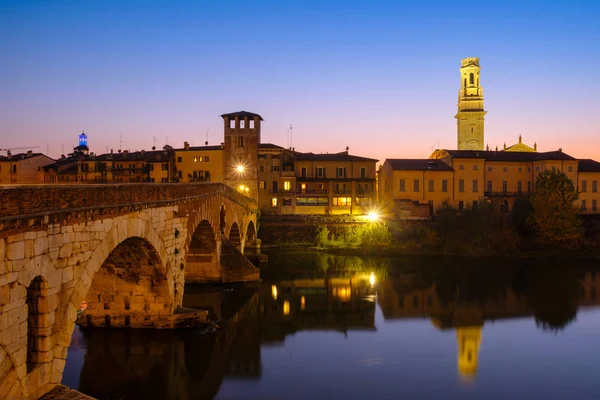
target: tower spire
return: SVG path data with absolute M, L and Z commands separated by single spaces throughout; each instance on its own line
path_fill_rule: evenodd
M 480 73 L 479 58 L 466 58 L 461 61 L 461 86 L 458 95 L 458 110 L 455 116 L 457 120 L 457 148 L 460 150 L 483 150 L 484 146 L 484 117 L 487 112 L 484 108 L 483 90 L 480 84 Z

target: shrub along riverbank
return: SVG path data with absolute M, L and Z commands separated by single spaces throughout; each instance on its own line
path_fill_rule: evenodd
M 574 204 L 578 194 L 573 184 L 563 172 L 549 170 L 539 174 L 536 183 L 536 190 L 531 196 L 523 196 L 517 199 L 510 214 L 502 214 L 495 208 L 485 203 L 477 207 L 458 210 L 449 205 L 443 206 L 432 220 L 411 221 L 392 219 L 369 222 L 328 225 L 322 221 L 316 224 L 311 237 L 304 235 L 300 241 L 291 240 L 275 243 L 287 247 L 314 246 L 320 250 L 358 254 L 450 254 L 474 256 L 489 255 L 539 255 L 583 253 L 590 255 L 600 255 L 600 233 L 589 232 L 585 234 L 579 211 Z

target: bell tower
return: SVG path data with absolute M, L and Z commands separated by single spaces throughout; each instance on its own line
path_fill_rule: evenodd
M 458 111 L 455 117 L 457 120 L 457 150 L 484 150 L 484 117 L 487 112 L 484 108 L 483 90 L 480 84 L 480 73 L 479 58 L 466 58 L 461 60 L 461 86 L 458 95 Z
M 261 124 L 263 118 L 257 114 L 244 111 L 220 115 L 224 121 L 224 154 L 223 158 L 224 178 L 224 182 L 244 194 L 256 200 L 258 199 L 258 149 L 260 144 Z
M 478 358 L 481 341 L 482 326 L 469 326 L 465 327 L 460 327 L 456 328 L 456 333 L 458 345 L 458 356 L 457 365 L 460 376 L 466 380 L 470 380 L 473 379 L 476 373 L 478 364 Z

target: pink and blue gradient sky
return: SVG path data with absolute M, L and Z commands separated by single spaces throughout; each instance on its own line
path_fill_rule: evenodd
M 456 148 L 456 105 L 461 57 L 480 57 L 487 113 L 485 140 L 491 147 L 515 144 L 520 133 L 527 144 L 537 142 L 539 151 L 562 149 L 577 158 L 600 158 L 600 4 L 596 1 L 514 1 L 477 2 L 348 0 L 344 1 L 188 1 L 184 2 L 126 1 L 52 1 L 0 0 L 0 147 L 37 146 L 54 157 L 71 151 L 82 129 L 89 135 L 90 150 L 99 153 L 118 148 L 122 133 L 122 149 L 138 150 L 166 144 L 180 148 L 186 140 L 195 145 L 203 144 L 208 128 L 210 145 L 222 142 L 222 114 L 245 109 L 263 115 L 262 141 L 287 146 L 287 128 L 293 123 L 293 145 L 298 151 L 335 152 L 350 147 L 350 153 L 379 159 L 428 157 L 433 147 Z

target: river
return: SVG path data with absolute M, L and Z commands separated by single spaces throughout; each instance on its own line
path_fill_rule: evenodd
M 599 398 L 598 364 L 600 357 L 600 268 L 600 261 L 508 260 L 453 258 L 366 258 L 307 253 L 272 253 L 260 285 L 217 287 L 186 286 L 184 306 L 209 309 L 217 326 L 177 331 L 74 329 L 62 383 L 99 399 L 326 399 L 471 398 L 502 399 Z

